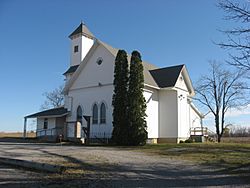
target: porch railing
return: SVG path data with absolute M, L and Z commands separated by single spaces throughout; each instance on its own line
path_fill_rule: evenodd
M 197 135 L 201 135 L 206 136 L 208 135 L 208 128 L 206 127 L 194 127 L 190 129 L 190 135 L 195 135 L 193 136 Z
M 112 137 L 112 133 L 100 132 L 90 132 L 90 138 L 111 138 Z
M 193 127 L 195 128 L 191 128 L 190 131 L 190 135 L 193 136 L 204 136 L 204 137 L 208 139 L 206 140 L 212 141 L 213 141 L 213 142 L 217 140 L 217 134 L 206 127 Z
M 50 129 L 41 129 L 36 131 L 36 133 L 37 137 L 46 136 L 53 136 L 57 135 L 57 132 L 62 129 L 52 128 Z

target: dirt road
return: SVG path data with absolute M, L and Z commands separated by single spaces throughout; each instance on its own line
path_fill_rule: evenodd
M 14 167 L 1 164 L 0 165 L 0 187 L 5 187 L 9 188 L 18 187 L 22 187 L 22 185 L 25 185 L 27 187 L 35 187 L 41 180 L 44 174 L 32 171 L 28 171 L 20 168 L 14 168 Z
M 216 186 L 223 187 L 250 187 L 249 182 L 246 181 L 246 178 L 220 171 L 220 169 L 197 165 L 186 161 L 172 159 L 162 156 L 144 153 L 131 149 L 122 148 L 104 147 L 65 146 L 50 144 L 0 143 L 0 156 L 5 157 L 18 159 L 31 160 L 44 163 L 61 165 L 66 166 L 70 169 L 67 174 L 60 175 L 48 174 L 40 176 L 36 176 L 39 183 L 40 187 L 59 187 L 63 185 L 63 187 L 71 186 L 78 187 L 212 187 Z M 4 180 L 6 179 L 5 173 L 0 173 L 0 180 L 6 182 L 0 185 L 8 185 L 13 182 Z M 24 182 L 23 186 L 27 185 Z

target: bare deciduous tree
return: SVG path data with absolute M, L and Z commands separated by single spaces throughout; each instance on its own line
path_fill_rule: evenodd
M 229 136 L 234 137 L 245 137 L 250 136 L 250 127 L 235 125 L 233 127 L 232 125 L 229 129 Z
M 245 0 L 240 3 L 234 0 L 235 1 L 229 0 L 221 0 L 218 4 L 219 8 L 221 8 L 226 14 L 225 18 L 228 20 L 234 21 L 239 25 L 236 27 L 228 30 L 222 31 L 222 32 L 226 34 L 228 38 L 228 42 L 222 42 L 218 43 L 219 46 L 225 49 L 231 49 L 229 56 L 231 57 L 231 61 L 228 61 L 229 64 L 236 66 L 236 67 L 241 69 L 250 71 L 250 31 L 250 2 L 249 0 Z
M 196 89 L 197 96 L 196 100 L 197 100 L 207 108 L 214 116 L 216 132 L 219 143 L 223 134 L 225 123 L 225 115 L 228 109 L 234 108 L 238 108 L 247 104 L 246 97 L 246 91 L 245 93 L 246 88 L 245 83 L 241 80 L 242 72 L 233 73 L 229 71 L 224 69 L 220 64 L 215 62 L 210 62 L 211 69 L 210 74 L 206 75 L 207 76 L 202 76 L 197 85 Z
M 64 99 L 63 90 L 63 86 L 59 86 L 59 87 L 50 92 L 46 92 L 42 95 L 46 97 L 46 99 L 43 105 L 41 105 L 41 110 L 45 110 L 46 109 L 59 107 L 63 105 Z

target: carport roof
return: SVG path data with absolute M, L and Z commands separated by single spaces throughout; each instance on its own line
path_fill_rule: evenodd
M 55 108 L 43 111 L 36 113 L 26 116 L 25 117 L 25 118 L 29 118 L 44 117 L 61 117 L 68 114 L 68 112 L 66 108 L 62 107 L 57 107 L 59 108 Z

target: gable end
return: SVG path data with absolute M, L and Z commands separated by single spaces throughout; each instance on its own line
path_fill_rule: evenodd
M 149 71 L 152 76 L 157 84 L 160 88 L 173 87 L 174 87 L 181 72 L 184 66 L 185 65 L 177 65 L 179 66 L 175 66 L 163 68 L 151 70 Z

